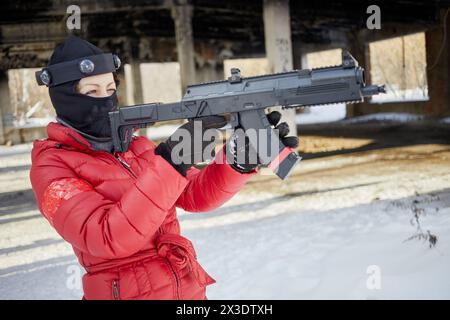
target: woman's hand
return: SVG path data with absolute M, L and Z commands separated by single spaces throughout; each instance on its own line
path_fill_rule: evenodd
M 229 152 L 227 158 L 232 160 L 230 164 L 232 168 L 241 173 L 248 173 L 254 171 L 260 164 L 256 151 L 252 148 L 250 146 L 249 140 L 247 135 L 245 135 L 245 141 L 241 147 L 237 140 L 244 138 L 235 133 L 230 139 L 227 146 L 227 152 Z M 282 143 L 287 147 L 296 148 L 298 147 L 299 141 L 298 137 L 294 136 L 287 136 L 289 132 L 289 125 L 285 122 L 278 124 L 281 118 L 281 114 L 277 111 L 274 111 L 267 115 L 267 117 L 269 122 L 274 128 L 278 134 Z
M 167 161 L 181 174 L 185 177 L 187 172 L 192 165 L 212 159 L 215 156 L 213 139 L 205 139 L 205 132 L 210 129 L 217 129 L 226 125 L 227 122 L 224 116 L 209 116 L 189 121 L 176 130 L 165 142 L 160 143 L 155 150 L 155 154 L 162 156 Z M 210 151 L 205 149 L 210 147 Z M 217 134 L 211 136 L 217 136 Z

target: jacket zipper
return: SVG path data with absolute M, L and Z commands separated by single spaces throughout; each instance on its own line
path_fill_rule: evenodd
M 122 165 L 129 173 L 133 177 L 136 179 L 138 178 L 132 170 L 130 165 L 124 160 L 117 155 L 117 157 L 114 153 L 114 158 L 118 160 Z M 162 234 L 163 232 L 161 225 L 158 229 L 159 233 Z
M 170 263 L 170 261 L 166 258 L 167 263 L 175 278 L 176 282 L 176 287 L 177 299 L 180 300 L 181 300 L 179 289 L 180 287 L 179 279 L 177 274 Z
M 114 152 L 113 157 L 118 160 L 121 164 L 134 179 L 137 179 L 137 177 L 136 175 L 132 170 L 130 165 L 118 155 L 115 153 Z
M 136 174 L 132 171 L 131 167 L 127 162 L 114 152 L 112 155 L 126 170 L 134 179 L 138 179 L 137 178 Z M 169 260 L 166 258 L 167 263 L 175 278 L 176 282 L 176 286 L 177 298 L 180 299 L 179 286 L 180 288 L 179 280 L 178 276 L 175 271 L 171 265 Z M 119 297 L 119 294 L 117 280 L 113 280 L 113 296 L 116 301 Z M 158 229 L 161 235 L 163 232 L 162 227 L 157 228 Z M 108 152 L 107 152 L 104 152 L 110 155 L 112 154 Z M 74 137 L 70 135 L 71 137 L 77 141 Z
M 180 300 L 180 294 L 179 290 L 180 286 L 180 281 L 177 274 L 170 263 L 170 261 L 166 258 L 167 263 L 176 281 L 176 287 L 177 299 Z M 137 177 L 131 169 L 131 166 L 124 160 L 118 155 L 115 152 L 113 155 L 115 159 L 117 159 L 128 172 L 136 179 L 137 179 Z M 114 281 L 113 286 L 115 299 L 118 299 L 118 290 L 117 283 L 118 282 Z M 160 234 L 164 233 L 163 232 L 161 225 L 158 229 Z
M 114 280 L 113 283 L 113 296 L 115 300 L 118 300 L 119 298 L 119 293 L 117 280 Z

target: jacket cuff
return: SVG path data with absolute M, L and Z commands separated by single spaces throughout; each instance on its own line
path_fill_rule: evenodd
M 227 161 L 226 150 L 226 145 L 223 146 L 223 147 L 216 155 L 214 162 L 221 164 L 226 164 L 226 168 L 227 167 L 240 175 L 253 175 L 259 172 L 259 167 L 257 167 L 254 169 L 248 172 L 241 172 L 233 168 L 232 164 L 231 164 Z
M 226 155 L 223 148 L 217 153 L 214 161 L 209 165 L 216 166 L 220 170 L 215 170 L 215 178 L 216 182 L 220 183 L 222 189 L 232 193 L 239 191 L 245 183 L 258 173 L 257 169 L 247 173 L 241 173 L 237 171 L 228 163 L 227 164 Z

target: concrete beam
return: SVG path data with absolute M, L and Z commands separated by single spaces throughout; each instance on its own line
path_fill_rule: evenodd
M 180 65 L 180 70 L 182 91 L 185 92 L 186 86 L 195 83 L 195 59 L 194 44 L 192 26 L 192 21 L 193 7 L 189 4 L 187 0 L 175 1 L 171 9 L 171 13 L 175 26 L 175 33 L 178 61 Z
M 441 11 L 441 17 L 442 25 L 431 29 L 426 32 L 425 36 L 427 60 L 427 79 L 429 100 L 425 107 L 425 114 L 432 116 L 437 116 L 450 115 L 450 48 L 448 42 L 449 42 L 450 24 L 450 13 L 447 18 L 446 31 L 447 35 L 447 39 L 444 39 L 444 34 L 443 25 L 445 12 Z
M 141 3 L 137 5 L 126 1 L 119 1 L 115 2 L 105 1 L 79 0 L 75 3 L 71 0 L 60 0 L 56 1 L 53 1 L 52 6 L 40 15 L 49 16 L 62 16 L 66 15 L 67 7 L 74 4 L 78 5 L 81 9 L 82 14 L 86 14 L 86 15 L 98 13 L 110 13 L 131 11 L 138 10 L 154 10 L 167 9 L 170 5 L 170 0 L 164 0 L 149 2 L 149 1 Z
M 3 44 L 19 44 L 56 41 L 56 42 L 64 40 L 67 36 L 66 26 L 62 21 L 52 22 L 44 21 L 46 22 L 34 21 L 33 22 L 16 24 L 8 24 L 0 25 L 0 31 L 2 35 L 0 43 Z
M 266 53 L 269 63 L 269 71 L 275 73 L 289 71 L 293 69 L 293 56 L 291 34 L 290 15 L 289 0 L 264 0 L 263 7 L 263 13 Z M 296 135 L 297 133 L 295 121 L 295 109 L 290 109 L 288 110 L 279 110 L 282 115 L 282 121 L 287 122 L 290 127 L 290 135 Z

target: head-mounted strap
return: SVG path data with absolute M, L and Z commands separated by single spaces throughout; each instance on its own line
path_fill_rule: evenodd
M 39 85 L 45 85 L 50 87 L 71 81 L 78 80 L 85 77 L 111 72 L 115 72 L 120 66 L 120 61 L 117 56 L 110 53 L 102 54 L 94 55 L 73 60 L 52 65 L 51 65 L 36 72 L 36 79 Z

